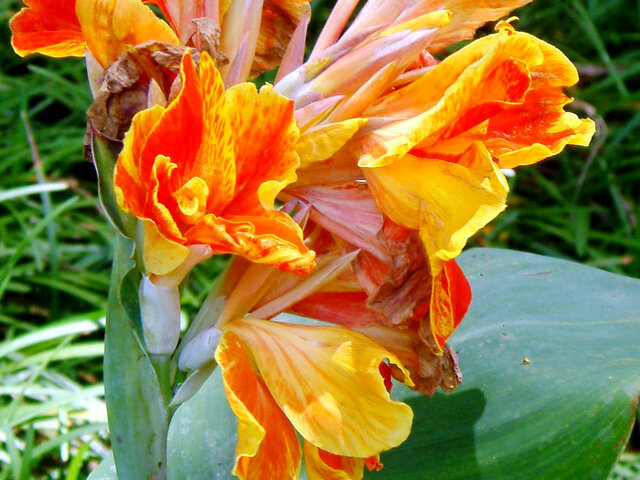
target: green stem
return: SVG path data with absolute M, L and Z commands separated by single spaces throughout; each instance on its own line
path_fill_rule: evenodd
M 117 473 L 120 480 L 167 480 L 167 436 L 169 421 L 168 403 L 166 397 L 170 392 L 168 359 L 157 359 L 157 374 L 136 328 L 139 322 L 139 307 L 136 312 L 138 297 L 137 287 L 128 274 L 134 266 L 131 260 L 132 242 L 116 234 L 112 274 L 107 311 L 107 320 L 105 336 L 104 383 L 110 433 Z

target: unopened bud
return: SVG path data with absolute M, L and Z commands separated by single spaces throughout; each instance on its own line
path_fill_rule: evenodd
M 214 358 L 214 354 L 219 342 L 222 332 L 214 327 L 209 327 L 199 333 L 188 343 L 183 348 L 178 360 L 178 367 L 182 370 L 196 370 L 209 361 Z
M 175 351 L 180 335 L 180 297 L 178 288 L 155 285 L 148 277 L 144 277 L 140 286 L 140 302 L 142 326 L 145 344 L 149 353 L 170 355 Z

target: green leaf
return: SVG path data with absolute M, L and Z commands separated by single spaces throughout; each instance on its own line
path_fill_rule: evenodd
M 169 480 L 218 480 L 235 478 L 231 474 L 235 459 L 234 454 L 237 441 L 237 422 L 228 405 L 222 384 L 220 369 L 216 369 L 196 394 L 177 409 L 170 424 L 168 442 Z
M 112 454 L 109 454 L 98 466 L 87 478 L 87 480 L 118 480 L 118 478 L 114 461 Z
M 436 394 L 432 400 L 406 390 L 397 396 L 412 405 L 415 415 L 413 432 L 406 444 L 381 456 L 386 468 L 368 477 L 378 479 L 536 479 L 606 479 L 629 436 L 635 417 L 635 403 L 640 390 L 640 282 L 570 262 L 512 251 L 480 249 L 466 252 L 459 261 L 471 283 L 474 299 L 469 313 L 450 341 L 459 354 L 464 381 L 454 394 Z
M 637 397 L 640 390 L 640 282 L 567 261 L 505 250 L 475 249 L 464 253 L 459 260 L 471 284 L 474 297 L 469 313 L 450 341 L 459 354 L 464 381 L 454 394 L 437 393 L 432 399 L 395 385 L 393 395 L 412 405 L 415 416 L 412 434 L 403 445 L 382 455 L 383 470 L 366 474 L 365 478 L 403 480 L 507 479 L 532 480 L 606 479 L 627 440 L 635 418 Z M 171 424 L 169 443 L 169 471 L 171 480 L 185 479 L 232 478 L 233 454 L 237 437 L 236 424 L 227 404 L 217 371 L 196 395 L 179 408 Z
M 132 243 L 116 234 L 112 282 L 110 290 L 105 338 L 104 380 L 111 441 L 120 480 L 166 479 L 166 433 L 168 426 L 168 414 L 156 374 L 131 321 L 120 300 L 121 286 L 131 267 L 130 255 Z

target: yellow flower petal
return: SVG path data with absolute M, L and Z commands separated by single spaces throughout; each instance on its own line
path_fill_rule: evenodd
M 385 359 L 401 368 L 405 376 L 405 383 L 412 385 L 409 375 L 396 357 L 363 335 L 340 327 L 317 327 L 293 325 L 261 320 L 244 319 L 230 322 L 227 328 L 241 339 L 274 399 L 302 437 L 320 448 L 334 454 L 362 458 L 372 456 L 403 443 L 409 434 L 413 415 L 411 409 L 405 404 L 391 400 L 379 370 L 380 365 Z
M 506 180 L 482 144 L 476 143 L 457 163 L 431 158 L 421 158 L 408 154 L 400 160 L 384 167 L 364 169 L 377 205 L 394 222 L 419 232 L 429 257 L 432 274 L 436 275 L 441 270 L 441 261 L 447 261 L 459 255 L 468 238 L 485 225 L 504 209 L 508 187 Z
M 355 118 L 333 123 L 325 124 L 312 128 L 303 134 L 301 136 L 296 147 L 296 151 L 300 158 L 300 167 L 303 168 L 320 161 L 326 160 L 339 150 L 358 130 L 366 121 L 366 119 Z
M 149 220 L 144 220 L 144 237 L 143 256 L 146 270 L 149 274 L 160 275 L 164 275 L 172 271 L 180 265 L 187 257 L 189 253 L 189 249 L 183 245 L 170 240 L 165 237 L 160 233 L 156 224 Z

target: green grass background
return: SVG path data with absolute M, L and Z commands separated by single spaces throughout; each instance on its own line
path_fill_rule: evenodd
M 84 113 L 91 100 L 81 59 L 55 60 L 36 55 L 22 60 L 10 49 L 8 21 L 21 5 L 17 0 L 0 0 L 0 108 L 0 479 L 83 479 L 108 450 L 102 381 L 103 319 L 107 293 L 113 231 L 102 217 L 96 199 L 96 180 L 92 165 L 83 159 Z M 511 180 L 510 208 L 474 238 L 472 245 L 504 247 L 570 259 L 633 277 L 640 277 L 640 88 L 640 0 L 539 0 L 515 13 L 521 17 L 515 28 L 533 33 L 559 47 L 578 66 L 582 82 L 569 93 L 578 100 L 568 108 L 597 120 L 598 131 L 590 148 L 569 148 L 559 156 L 532 167 L 521 168 Z M 187 316 L 192 314 L 208 292 L 222 263 L 216 260 L 196 270 L 187 283 L 183 298 Z M 640 479 L 640 459 L 630 447 L 616 467 L 611 479 Z M 311 32 L 318 32 L 334 1 L 315 0 Z

